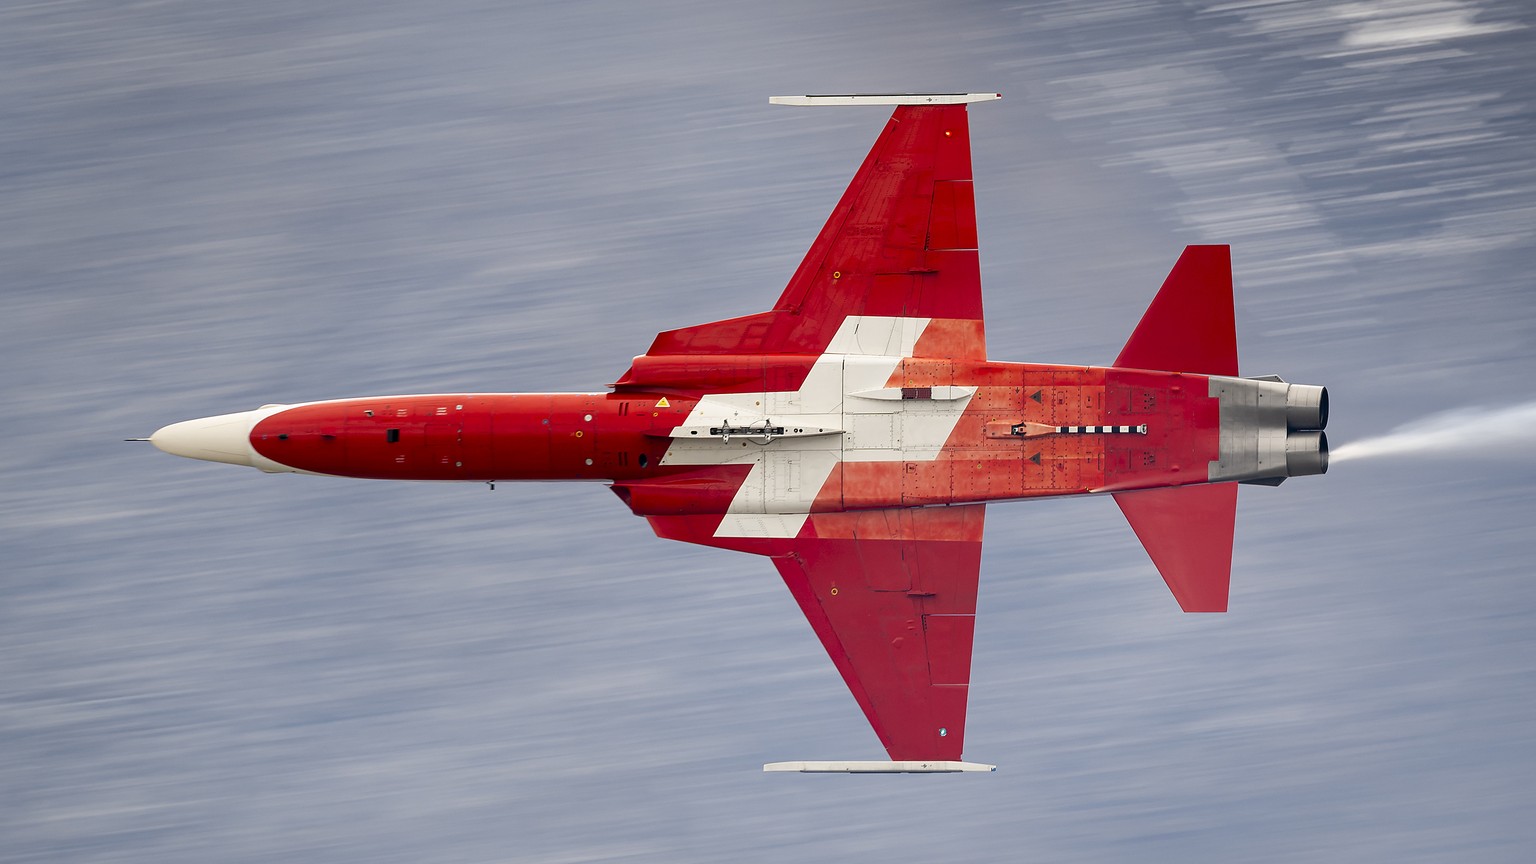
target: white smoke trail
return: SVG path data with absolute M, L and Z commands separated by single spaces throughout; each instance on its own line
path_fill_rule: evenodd
M 1434 414 L 1401 426 L 1384 435 L 1346 443 L 1330 451 L 1330 462 L 1368 458 L 1434 452 L 1463 457 L 1506 457 L 1514 453 L 1536 459 L 1536 401 L 1500 408 L 1470 407 Z

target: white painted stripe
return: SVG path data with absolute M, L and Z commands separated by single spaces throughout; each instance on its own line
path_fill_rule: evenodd
M 756 514 L 727 513 L 713 536 L 722 537 L 765 538 L 791 538 L 797 536 L 809 516 L 809 512 L 801 513 L 778 514 L 774 513 Z
M 930 318 L 915 318 L 876 316 L 849 316 L 844 319 L 823 354 L 855 354 L 902 358 L 912 356 L 916 343 L 930 322 Z

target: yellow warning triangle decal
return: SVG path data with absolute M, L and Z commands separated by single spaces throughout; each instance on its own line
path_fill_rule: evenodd
M 665 408 L 670 407 L 669 401 L 665 397 L 661 397 L 654 407 L 661 408 Z

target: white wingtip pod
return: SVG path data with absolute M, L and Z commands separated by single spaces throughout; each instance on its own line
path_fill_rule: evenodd
M 764 772 L 833 773 L 950 773 L 995 772 L 997 765 L 959 761 L 797 761 L 768 763 L 763 766 Z
M 940 105 L 963 104 L 1000 99 L 1000 93 L 936 93 L 932 94 L 838 94 L 770 96 L 769 104 L 801 106 L 819 106 L 878 105 L 890 106 L 909 105 Z

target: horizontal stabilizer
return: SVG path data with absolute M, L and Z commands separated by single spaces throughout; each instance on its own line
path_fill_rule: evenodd
M 995 772 L 996 765 L 958 761 L 801 761 L 768 763 L 763 766 L 764 772 L 834 773 L 942 773 Z
M 1117 493 L 1114 498 L 1182 608 L 1185 612 L 1223 612 L 1227 611 L 1237 496 L 1237 484 L 1221 484 L 1173 487 Z
M 1193 245 L 1186 248 L 1113 364 L 1117 367 L 1211 375 L 1237 376 L 1238 366 L 1229 245 Z

